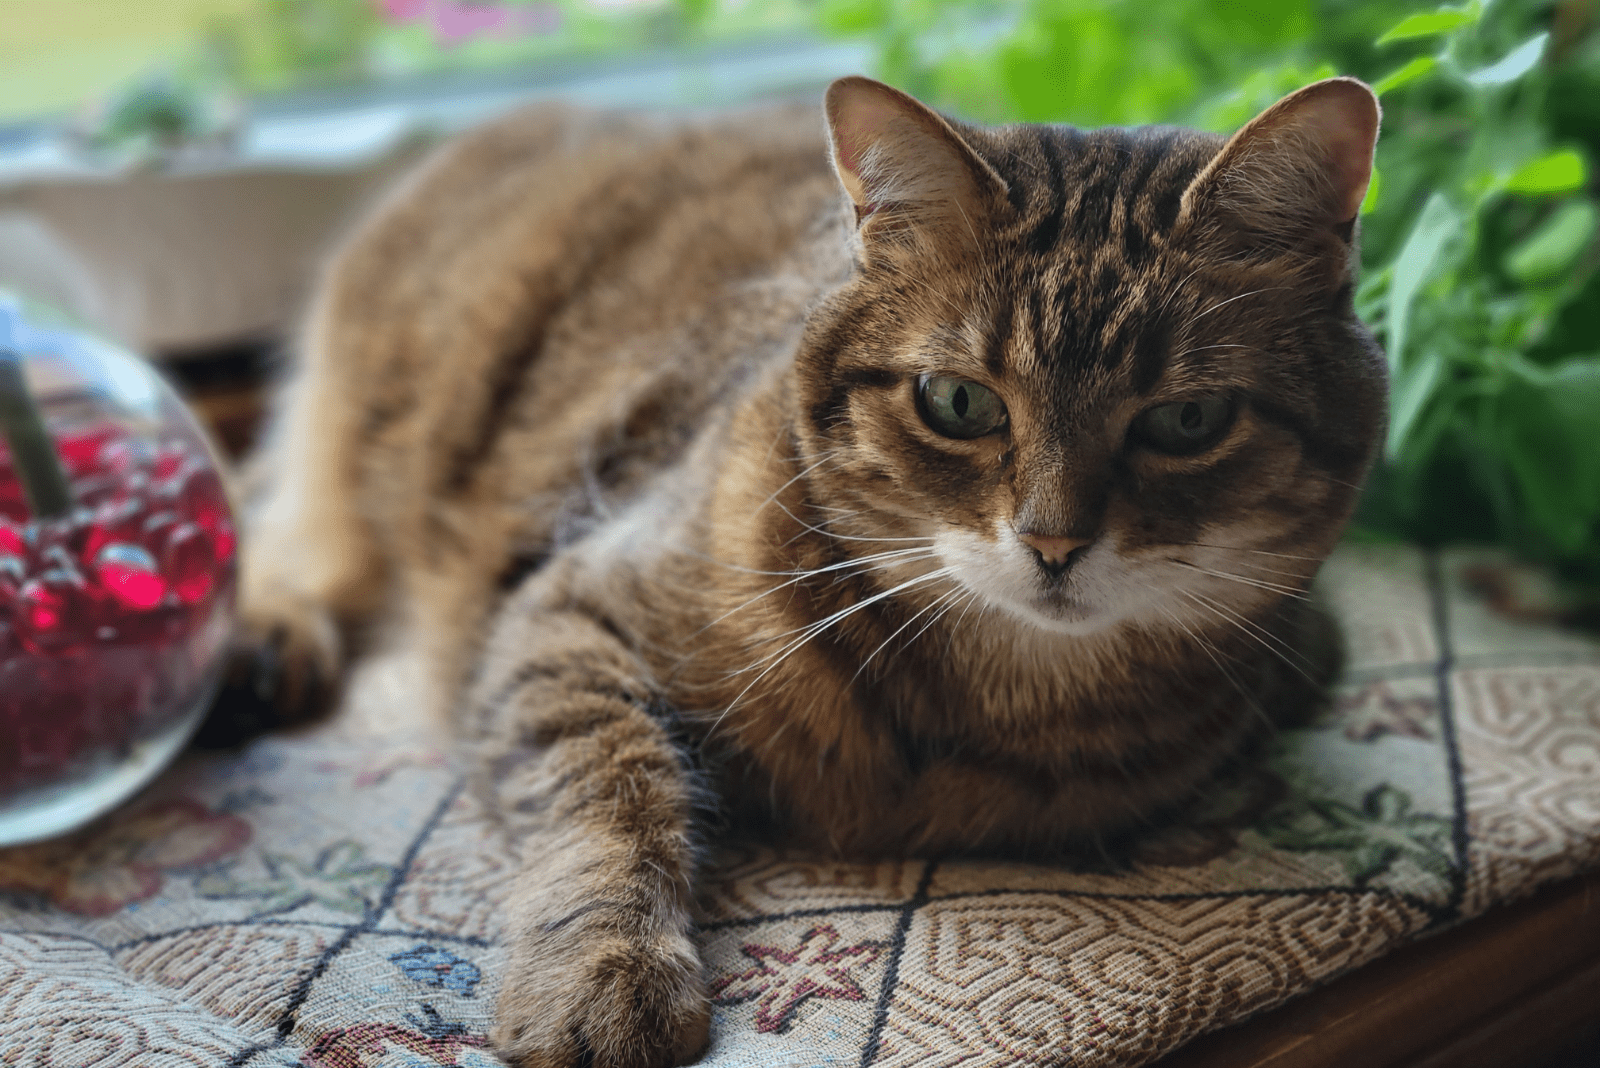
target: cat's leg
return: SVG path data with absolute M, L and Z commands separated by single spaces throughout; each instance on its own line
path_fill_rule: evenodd
M 356 429 L 351 398 L 341 388 L 322 324 L 315 318 L 302 346 L 301 360 L 282 397 L 265 445 L 252 460 L 243 480 L 244 528 L 241 544 L 239 633 L 229 689 L 220 703 L 221 711 L 253 705 L 266 726 L 293 721 L 322 710 L 332 699 L 346 661 L 348 634 L 374 612 L 384 598 L 386 571 L 380 549 L 359 509 L 355 459 Z
M 688 756 L 663 718 L 641 663 L 609 629 L 579 611 L 519 611 L 514 605 L 494 628 L 481 675 L 457 716 L 469 747 L 477 751 L 480 789 L 521 852 L 522 865 L 506 907 L 503 937 L 510 950 L 492 1035 L 497 1052 L 519 1068 L 664 1068 L 693 1060 L 708 1040 L 709 1005 L 691 932 L 690 904 L 695 862 L 694 829 L 696 789 Z

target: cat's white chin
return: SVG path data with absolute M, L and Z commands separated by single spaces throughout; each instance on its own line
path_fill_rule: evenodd
M 1021 611 L 1014 607 L 1008 606 L 1013 614 L 1050 632 L 1070 636 L 1088 636 L 1101 632 L 1115 621 L 1112 614 L 1100 608 L 1066 598 L 1045 596 L 1038 599 Z
M 1057 637 L 1083 638 L 1096 636 L 1107 630 L 1115 621 L 1109 613 L 1080 608 L 1061 610 L 1042 604 L 1034 606 L 992 601 L 993 606 L 1001 610 L 1012 621 L 1042 633 Z

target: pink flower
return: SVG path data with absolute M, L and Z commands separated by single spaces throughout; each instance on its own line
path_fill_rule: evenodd
M 380 0 L 381 7 L 389 19 L 398 22 L 405 22 L 416 21 L 425 15 L 429 6 L 429 0 Z
M 475 37 L 487 35 L 510 36 L 552 32 L 561 24 L 561 12 L 554 4 L 541 2 L 528 4 L 492 3 L 481 0 L 378 0 L 385 15 L 392 21 L 401 23 L 426 21 L 431 25 L 436 41 L 444 47 Z

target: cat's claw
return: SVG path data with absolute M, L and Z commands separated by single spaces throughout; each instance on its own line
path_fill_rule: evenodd
M 695 1061 L 709 1042 L 709 1006 L 697 954 L 687 935 L 677 931 L 634 935 L 600 934 L 591 927 L 588 931 L 544 931 L 520 941 L 504 979 L 491 1040 L 496 1053 L 515 1068 L 670 1068 Z

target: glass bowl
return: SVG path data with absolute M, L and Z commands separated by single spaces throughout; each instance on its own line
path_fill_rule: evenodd
M 220 677 L 232 625 L 236 578 L 236 531 L 216 456 L 199 425 L 167 384 L 142 360 L 0 290 L 0 605 L 0 846 L 48 837 L 76 827 L 113 807 L 144 785 L 175 756 L 204 715 Z

